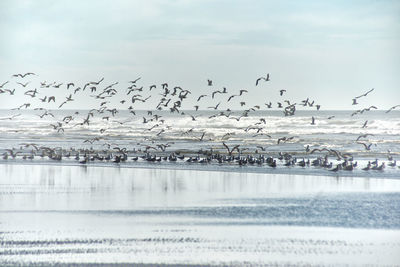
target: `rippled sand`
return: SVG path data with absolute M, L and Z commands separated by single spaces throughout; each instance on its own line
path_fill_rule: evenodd
M 388 179 L 283 175 L 183 170 L 112 168 L 97 167 L 2 164 L 0 168 L 0 265 L 98 264 L 165 265 L 225 265 L 250 266 L 269 265 L 328 266 L 397 265 L 400 261 L 400 180 Z

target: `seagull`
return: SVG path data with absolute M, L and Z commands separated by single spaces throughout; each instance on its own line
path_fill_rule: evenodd
M 68 102 L 66 101 L 65 101 L 61 103 L 58 108 L 60 108 L 65 104 Z
M 374 88 L 372 88 L 372 89 L 361 95 L 354 98 L 356 99 L 366 96 L 374 90 Z
M 141 79 L 141 77 L 138 78 L 132 81 L 129 81 L 129 83 L 135 84 L 137 81 Z M 154 86 L 155 88 L 155 85 Z M 150 90 L 151 90 L 151 89 L 150 88 Z
M 74 88 L 75 84 L 71 82 L 72 83 L 68 83 L 67 85 L 67 89 L 69 89 L 70 86 L 73 86 Z
M 104 77 L 102 78 L 97 82 L 90 82 L 90 84 L 95 85 L 99 85 L 104 79 Z
M 390 109 L 385 112 L 386 113 L 388 113 L 398 107 L 400 107 L 400 105 L 396 105 L 390 108 Z
M 358 141 L 362 138 L 366 138 L 368 136 L 374 136 L 374 134 L 363 134 L 359 136 L 358 136 L 356 140 L 357 141 Z
M 208 78 L 207 83 L 208 81 L 208 86 L 212 86 L 213 84 L 212 85 L 212 80 L 209 80 Z
M 29 96 L 33 97 L 37 96 L 35 95 L 39 93 L 38 92 L 36 88 L 34 89 L 36 90 L 29 90 L 24 93 L 25 95 L 29 95 Z
M 52 116 L 54 119 L 54 115 L 46 110 L 43 114 L 39 115 L 37 115 L 41 118 L 43 118 L 45 116 Z
M 71 116 L 67 116 L 62 119 L 65 123 L 69 124 L 68 123 L 73 120 L 73 117 Z
M 228 102 L 234 97 L 239 95 L 232 95 L 228 98 L 227 102 Z
M 315 125 L 315 120 L 314 116 L 312 116 L 312 120 L 311 125 Z
M 15 83 L 19 84 L 25 88 L 30 82 L 26 82 L 25 84 L 18 82 Z
M 14 77 L 18 77 L 18 76 L 22 78 L 24 78 L 26 76 L 31 75 L 35 75 L 35 73 L 29 72 L 28 73 L 22 74 L 15 74 L 11 76 Z
M 206 133 L 207 132 L 203 132 L 200 138 L 199 137 L 199 141 L 203 141 L 204 137 Z
M 278 138 L 277 143 L 278 144 L 280 144 L 280 142 L 285 141 L 288 139 L 285 137 L 280 137 L 282 138 Z
M 245 91 L 247 94 L 248 91 L 243 89 L 239 91 L 239 96 L 241 96 Z
M 287 90 L 284 89 L 280 90 L 280 96 L 282 96 L 284 92 L 287 92 L 285 91 Z
M 377 107 L 375 106 L 371 106 L 369 107 L 364 109 L 359 112 L 362 113 L 365 111 L 370 111 L 372 109 L 377 109 Z
M 231 156 L 234 150 L 235 150 L 239 151 L 237 152 L 240 153 L 239 148 L 240 145 L 238 145 L 234 146 L 231 150 L 225 142 L 222 142 L 222 143 L 227 150 L 229 155 Z
M 20 116 L 22 114 L 18 113 L 20 114 L 13 115 L 10 117 L 8 117 L 0 118 L 0 120 L 11 120 L 15 118 L 16 117 Z
M 61 83 L 53 85 L 54 88 L 60 88 L 60 86 L 64 83 Z
M 358 103 L 357 104 L 357 99 L 355 98 L 351 100 L 353 100 L 352 106 L 353 105 L 357 105 Z
M 267 77 L 261 77 L 256 80 L 256 87 L 258 85 L 261 80 L 268 81 L 270 81 L 269 77 L 270 75 L 268 72 Z
M 366 120 L 361 128 L 366 128 L 367 126 L 368 120 Z
M 198 103 L 201 99 L 202 98 L 208 96 L 206 95 L 202 94 L 204 95 L 200 95 L 197 100 Z
M 4 83 L 0 85 L 0 88 L 4 88 L 2 87 L 7 84 L 9 81 L 8 81 L 4 82 Z
M 258 148 L 262 150 L 262 151 L 266 151 L 266 148 L 268 147 L 256 146 L 256 148 Z
M 219 105 L 220 105 L 220 101 L 215 107 L 207 107 L 211 109 L 217 110 Z
M 366 143 L 358 142 L 356 143 L 363 145 L 366 150 L 370 150 L 371 148 L 372 143 L 371 142 L 368 146 Z
M 223 93 L 222 92 L 218 90 L 213 92 L 212 93 L 212 99 L 214 99 L 215 94 L 219 93 Z

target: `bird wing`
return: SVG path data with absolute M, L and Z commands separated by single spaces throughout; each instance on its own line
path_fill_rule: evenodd
M 226 149 L 227 149 L 229 154 L 231 153 L 229 147 L 224 143 L 226 142 L 222 142 L 222 143 Z

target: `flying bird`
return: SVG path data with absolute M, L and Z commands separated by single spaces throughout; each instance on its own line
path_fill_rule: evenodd
M 366 120 L 361 128 L 366 128 L 367 126 L 368 120 Z
M 24 87 L 24 88 L 31 82 L 27 82 L 24 84 L 19 82 L 15 82 L 18 84 Z
M 8 81 L 4 82 L 4 83 L 0 85 L 0 88 L 4 88 L 2 87 L 8 83 L 10 82 Z
M 104 77 L 102 78 L 97 82 L 90 82 L 90 84 L 95 85 L 99 85 L 104 79 Z
M 372 89 L 361 95 L 354 98 L 356 99 L 366 96 L 374 90 L 374 88 L 372 88 Z
M 22 74 L 15 74 L 11 76 L 14 77 L 19 77 L 24 78 L 26 76 L 31 75 L 35 75 L 35 73 L 29 72 L 28 73 Z
M 270 75 L 268 72 L 267 77 L 261 77 L 256 80 L 256 86 L 258 86 L 259 82 L 262 80 L 266 81 L 270 81 L 269 77 Z
M 141 77 L 138 78 L 134 80 L 130 81 L 128 82 L 134 84 L 137 82 L 137 81 L 141 79 Z M 155 86 L 155 85 L 154 84 L 154 86 Z
M 201 99 L 202 98 L 208 96 L 206 95 L 202 94 L 204 95 L 200 95 L 197 100 L 198 103 Z
M 220 105 L 220 101 L 215 107 L 211 106 L 212 107 L 207 107 L 211 109 L 217 110 L 219 105 Z
M 10 117 L 8 117 L 0 118 L 0 120 L 11 120 L 15 118 L 16 117 L 20 116 L 22 114 L 18 113 L 20 114 L 13 115 Z
M 266 108 L 270 108 L 268 109 L 272 108 L 272 104 L 270 101 L 269 103 L 265 103 L 265 105 L 268 107 Z
M 359 136 L 358 136 L 356 140 L 357 141 L 358 141 L 362 138 L 366 138 L 368 136 L 374 136 L 374 134 L 363 134 Z
M 234 150 L 235 150 L 239 151 L 237 152 L 240 153 L 239 148 L 240 145 L 236 145 L 230 149 L 226 143 L 224 142 L 222 142 L 223 146 L 227 149 L 229 155 L 231 156 Z
M 400 105 L 396 105 L 390 108 L 390 109 L 385 112 L 385 113 L 389 113 L 391 111 L 397 108 L 398 107 L 400 107 Z
M 69 89 L 70 86 L 74 87 L 75 85 L 75 84 L 71 82 L 72 83 L 68 83 L 67 85 L 67 89 Z
M 239 95 L 232 95 L 228 98 L 227 102 L 228 102 L 234 97 Z
M 372 143 L 371 143 L 367 145 L 366 143 L 358 142 L 356 143 L 363 145 L 366 150 L 370 150 L 371 148 Z
M 246 93 L 249 91 L 243 89 L 239 91 L 239 95 L 240 97 L 243 93 L 247 92 Z

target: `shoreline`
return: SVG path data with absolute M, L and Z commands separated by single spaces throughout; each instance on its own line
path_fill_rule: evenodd
M 265 165 L 260 166 L 256 165 L 250 165 L 240 166 L 237 164 L 226 164 L 208 163 L 204 164 L 200 163 L 174 162 L 133 162 L 115 163 L 111 161 L 107 162 L 89 162 L 84 164 L 71 160 L 66 161 L 42 160 L 9 160 L 1 160 L 0 165 L 14 165 L 67 166 L 73 166 L 85 168 L 92 167 L 138 169 L 176 170 L 182 170 L 199 171 L 237 173 L 285 175 L 318 176 L 340 178 L 364 178 L 387 179 L 399 180 L 398 171 L 394 168 L 387 167 L 384 171 L 374 170 L 364 171 L 360 169 L 356 169 L 352 171 L 340 170 L 336 172 L 333 172 L 326 169 L 315 167 L 305 167 L 293 166 L 287 167 L 283 166 L 279 166 L 275 168 Z

